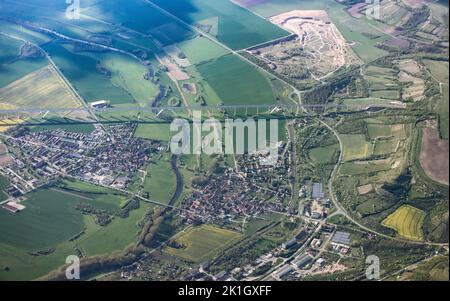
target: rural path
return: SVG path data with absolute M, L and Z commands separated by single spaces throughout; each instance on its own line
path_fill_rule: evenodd
M 388 279 L 390 277 L 401 274 L 403 272 L 410 270 L 415 270 L 419 265 L 427 262 L 439 256 L 443 256 L 438 254 L 438 255 L 431 256 L 418 261 L 408 266 L 402 268 L 393 272 L 389 273 L 379 280 L 379 281 L 383 281 Z
M 339 213 L 346 217 L 348 220 L 360 228 L 366 231 L 377 235 L 381 237 L 406 243 L 421 245 L 439 246 L 441 247 L 448 246 L 448 243 L 440 243 L 426 242 L 406 240 L 384 234 L 370 228 L 362 224 L 353 218 L 347 211 L 344 206 L 340 204 L 335 193 L 333 185 L 336 177 L 338 173 L 342 162 L 343 156 L 343 144 L 338 133 L 335 129 L 319 118 L 314 117 L 315 120 L 326 127 L 334 134 L 337 139 L 339 143 L 340 153 L 338 160 L 332 171 L 328 184 L 328 190 L 333 203 L 337 211 L 333 213 L 333 216 L 339 214 Z M 301 106 L 303 104 L 300 91 L 296 90 L 295 93 L 299 97 L 298 101 Z M 306 107 L 302 106 L 303 113 L 310 114 Z
M 340 149 L 340 153 L 338 161 L 333 169 L 330 179 L 328 183 L 328 189 L 333 203 L 337 210 L 334 214 L 335 215 L 339 212 L 343 215 L 350 221 L 362 229 L 366 231 L 377 235 L 381 237 L 393 240 L 400 242 L 419 245 L 441 246 L 447 246 L 449 243 L 438 243 L 417 241 L 407 240 L 387 235 L 372 229 L 362 224 L 352 217 L 347 211 L 344 206 L 340 204 L 335 193 L 333 185 L 336 177 L 338 173 L 342 162 L 343 154 L 343 144 L 341 140 L 339 135 L 335 129 L 322 120 L 321 121 L 318 117 L 317 120 L 319 122 L 329 129 L 336 137 L 339 143 Z

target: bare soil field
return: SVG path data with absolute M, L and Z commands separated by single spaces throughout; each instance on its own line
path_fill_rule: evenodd
M 428 176 L 434 180 L 440 183 L 447 185 L 449 184 L 449 141 L 440 139 L 438 133 L 437 129 L 434 127 L 428 127 L 423 129 L 423 134 L 421 151 L 420 156 L 420 162 L 423 169 Z
M 368 185 L 364 185 L 357 187 L 357 190 L 359 195 L 363 195 L 368 193 L 372 191 L 373 189 L 373 188 L 372 184 L 366 184 Z
M 296 38 L 282 41 L 259 48 L 252 49 L 251 53 L 257 56 L 268 64 L 272 69 L 281 74 L 299 81 L 311 79 L 318 80 L 325 78 L 344 66 L 354 64 L 358 64 L 359 60 L 335 25 L 331 22 L 326 11 L 320 10 L 295 10 L 271 17 L 270 21 L 295 34 Z
M 182 87 L 185 92 L 196 95 L 197 93 L 197 88 L 195 84 L 193 83 L 183 83 L 183 86 Z
M 385 45 L 393 47 L 397 47 L 403 50 L 409 48 L 410 44 L 411 43 L 407 40 L 403 38 L 399 38 L 397 37 L 395 38 L 391 38 L 384 42 Z
M 13 157 L 12 159 L 11 155 L 7 154 L 4 154 L 0 155 L 0 166 L 6 166 L 12 163 L 13 163 Z M 1 126 L 0 128 L 1 130 Z
M 191 66 L 191 63 L 188 58 L 184 57 L 182 51 L 175 45 L 171 45 L 163 48 L 167 55 L 171 57 L 176 63 L 178 65 L 181 67 L 187 67 Z
M 187 73 L 183 72 L 178 65 L 172 62 L 171 61 L 168 56 L 164 55 L 156 55 L 157 58 L 159 62 L 163 65 L 167 67 L 168 72 L 167 72 L 170 78 L 175 81 L 179 81 L 188 80 L 190 77 Z

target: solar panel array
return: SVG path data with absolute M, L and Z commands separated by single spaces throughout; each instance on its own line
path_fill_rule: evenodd
M 324 198 L 323 185 L 322 183 L 314 183 L 312 189 L 312 194 L 313 198 Z
M 337 231 L 333 237 L 332 240 L 332 242 L 339 244 L 348 245 L 350 245 L 350 233 L 339 231 Z

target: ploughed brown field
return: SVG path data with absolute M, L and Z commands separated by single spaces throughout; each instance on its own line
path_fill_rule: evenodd
M 423 128 L 422 148 L 421 146 L 420 162 L 422 167 L 427 175 L 434 180 L 440 183 L 447 185 L 449 184 L 449 141 L 447 140 L 440 139 L 436 128 L 429 128 Z

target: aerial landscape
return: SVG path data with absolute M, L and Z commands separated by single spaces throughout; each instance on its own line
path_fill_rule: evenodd
M 132 281 L 449 281 L 449 1 L 421 0 L 0 0 L 0 281 L 58 281 L 63 280 Z

